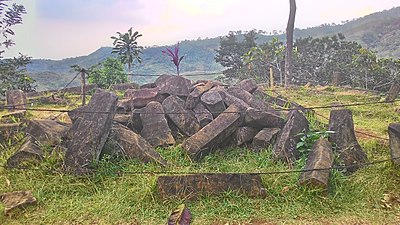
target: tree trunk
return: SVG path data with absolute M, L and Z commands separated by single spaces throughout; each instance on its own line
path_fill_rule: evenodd
M 287 88 L 290 84 L 290 80 L 292 79 L 293 65 L 293 36 L 295 19 L 296 11 L 296 1 L 294 0 L 289 0 L 290 2 L 290 12 L 287 26 L 286 31 L 286 47 L 285 68 L 285 87 Z
M 86 87 L 86 83 L 85 76 L 86 72 L 85 71 L 81 71 L 81 83 L 82 81 L 81 89 L 82 101 L 82 105 L 83 107 L 86 103 L 86 95 L 85 91 Z
M 394 101 L 397 97 L 400 91 L 400 85 L 399 81 L 395 81 L 392 85 L 385 99 L 385 101 L 390 102 Z
M 274 78 L 273 69 L 271 65 L 269 69 L 270 69 L 270 79 L 269 77 L 270 83 L 270 88 L 274 88 Z

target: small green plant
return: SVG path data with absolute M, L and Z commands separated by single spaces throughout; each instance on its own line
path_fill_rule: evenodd
M 300 138 L 300 142 L 297 143 L 296 148 L 302 155 L 307 154 L 310 152 L 313 145 L 318 139 L 323 138 L 328 138 L 330 134 L 334 133 L 334 131 L 311 131 L 313 132 L 303 133 L 299 133 L 298 136 L 303 136 Z

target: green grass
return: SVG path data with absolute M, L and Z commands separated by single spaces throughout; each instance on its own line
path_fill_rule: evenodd
M 267 197 L 263 199 L 246 197 L 234 192 L 229 192 L 219 196 L 208 196 L 192 201 L 176 199 L 162 200 L 158 197 L 156 186 L 157 174 L 135 174 L 134 171 L 225 172 L 283 171 L 288 169 L 286 165 L 272 162 L 270 148 L 256 154 L 244 148 L 220 150 L 208 156 L 199 163 L 193 163 L 179 145 L 174 147 L 157 149 L 170 164 L 166 169 L 154 164 L 142 164 L 137 161 L 122 161 L 102 160 L 97 165 L 97 172 L 89 177 L 81 178 L 68 175 L 58 172 L 62 161 L 62 154 L 47 154 L 44 162 L 30 170 L 6 170 L 0 167 L 0 192 L 23 190 L 31 190 L 38 201 L 36 205 L 7 217 L 0 213 L 0 224 L 161 224 L 165 224 L 169 214 L 175 207 L 183 202 L 189 207 L 193 216 L 193 224 L 239 224 L 255 222 L 286 224 L 394 224 L 399 223 L 400 209 L 395 203 L 391 209 L 381 208 L 381 201 L 385 193 L 400 194 L 400 172 L 388 162 L 365 168 L 348 177 L 335 170 L 332 174 L 328 194 L 308 189 L 297 184 L 298 174 L 286 174 L 262 175 L 263 184 L 267 190 Z M 380 116 L 390 121 L 395 120 L 391 109 L 377 105 L 369 107 L 373 114 L 367 117 L 362 113 L 363 107 L 353 109 L 356 127 L 362 127 L 369 131 L 384 135 L 383 130 L 387 128 L 386 120 L 378 123 Z M 292 91 L 287 96 L 306 106 L 326 104 L 338 97 L 340 101 L 361 102 L 369 97 L 362 94 L 348 96 L 336 94 L 332 96 L 332 91 L 322 91 L 316 97 L 311 88 Z M 390 156 L 387 144 L 374 140 L 364 140 L 360 143 L 367 153 L 370 160 L 386 159 Z M 0 163 L 4 164 L 9 156 L 18 149 L 15 145 L 0 151 Z M 371 120 L 374 126 L 366 126 Z M 300 169 L 303 165 L 297 165 L 295 169 Z M 7 179 L 11 185 L 7 186 Z M 3 207 L 0 203 L 0 212 Z

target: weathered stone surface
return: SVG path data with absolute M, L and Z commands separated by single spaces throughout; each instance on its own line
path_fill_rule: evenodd
M 254 136 L 252 144 L 252 150 L 255 151 L 259 151 L 263 149 L 265 149 L 272 145 L 275 141 L 278 134 L 281 130 L 280 128 L 264 128 Z
M 139 89 L 152 88 L 156 88 L 157 86 L 157 84 L 155 83 L 149 83 L 141 85 Z
M 227 89 L 227 91 L 229 94 L 234 96 L 242 100 L 248 104 L 250 106 L 257 109 L 264 110 L 265 108 L 265 102 L 262 100 L 257 98 L 250 93 L 240 88 L 236 87 L 231 87 Z
M 22 128 L 21 123 L 12 123 L 8 124 L 0 124 L 0 142 L 1 142 L 5 140 L 9 139 L 14 135 L 19 132 Z
M 152 101 L 156 101 L 159 93 L 159 89 L 157 88 L 142 88 L 144 89 L 134 90 L 130 89 L 129 91 L 128 89 L 124 95 L 125 98 L 131 98 L 131 109 L 145 107 L 148 103 Z
M 329 126 L 329 130 L 335 132 L 329 136 L 329 140 L 337 146 L 336 150 L 339 154 L 339 159 L 343 162 L 345 166 L 350 166 L 346 169 L 348 173 L 353 173 L 362 166 L 357 165 L 363 163 L 367 162 L 367 157 L 364 151 L 363 151 L 356 138 L 354 130 L 354 125 L 351 111 L 347 109 L 343 109 L 339 110 L 332 110 L 330 114 Z
M 185 102 L 178 97 L 176 96 L 170 96 L 163 101 L 162 105 L 165 112 L 167 116 L 179 129 L 183 133 L 188 136 L 191 136 L 200 130 L 201 127 L 193 111 L 187 110 L 184 108 Z
M 158 102 L 151 102 L 145 107 L 140 110 L 140 117 L 143 125 L 143 129 L 141 131 L 141 136 L 145 138 L 153 147 L 160 146 L 166 146 L 175 144 L 175 141 L 172 135 L 166 119 L 164 113 L 165 115 L 162 105 Z
M 14 192 L 4 193 L 0 195 L 1 201 L 5 206 L 5 216 L 9 215 L 13 211 L 18 208 L 23 209 L 27 207 L 28 206 L 36 204 L 36 199 L 32 194 L 30 191 L 18 191 Z
M 66 171 L 80 175 L 90 172 L 90 164 L 99 159 L 101 152 L 109 134 L 116 109 L 117 99 L 116 95 L 106 92 L 96 92 L 92 97 L 89 103 L 86 107 L 86 111 L 91 112 L 102 112 L 100 113 L 85 113 L 74 122 L 67 134 L 67 149 L 64 161 L 64 167 Z
M 241 81 L 235 86 L 246 91 L 250 93 L 253 93 L 258 87 L 256 83 L 253 79 L 246 79 Z
M 73 124 L 80 116 L 82 118 L 85 114 L 90 112 L 88 107 L 87 106 L 87 105 L 83 106 L 82 106 L 72 110 L 68 111 L 68 115 L 69 117 Z
M 239 108 L 243 111 L 245 111 L 250 107 L 247 103 L 240 99 L 232 95 L 231 95 L 224 91 L 221 91 L 219 92 L 222 97 L 224 102 L 228 107 L 233 104 L 240 107 Z
M 273 159 L 282 161 L 290 164 L 294 163 L 295 160 L 299 158 L 300 154 L 295 147 L 300 140 L 301 136 L 297 134 L 308 132 L 309 128 L 309 123 L 303 114 L 298 111 L 291 111 L 288 116 L 288 119 L 278 138 L 273 150 Z
M 172 75 L 162 74 L 164 75 L 162 75 L 158 77 L 157 78 L 154 83 L 157 87 L 158 86 L 164 85 L 165 82 L 172 77 L 174 76 Z
M 315 142 L 312 148 L 312 152 L 309 154 L 306 165 L 304 169 L 305 171 L 300 175 L 299 182 L 300 185 L 306 185 L 315 188 L 323 189 L 327 191 L 328 188 L 330 171 L 328 168 L 332 168 L 334 159 L 332 147 L 328 140 L 321 138 Z M 322 169 L 326 169 L 328 170 L 320 170 Z
M 42 119 L 38 119 L 36 120 L 30 120 L 27 122 L 26 133 L 33 137 L 35 140 L 41 144 L 45 144 L 49 145 L 54 146 L 60 143 L 63 136 L 64 137 L 69 128 L 66 125 L 59 122 L 52 120 Z
M 242 117 L 239 112 L 239 107 L 232 105 L 210 123 L 204 127 L 198 132 L 183 142 L 182 147 L 189 153 L 190 157 L 194 160 L 201 160 L 205 156 L 209 154 L 220 144 L 228 137 L 235 132 L 236 129 L 241 125 L 243 121 Z
M 132 130 L 136 130 L 139 134 L 141 132 L 143 128 L 143 124 L 140 115 L 141 109 L 136 109 L 132 111 L 130 122 L 131 120 L 131 126 L 127 126 L 134 129 Z
M 201 97 L 201 101 L 212 114 L 214 118 L 218 117 L 226 108 L 222 98 L 220 94 L 216 91 L 211 91 L 204 93 Z
M 275 114 L 257 109 L 252 108 L 248 108 L 246 111 L 245 120 L 246 127 L 247 126 L 258 128 L 281 128 L 283 127 L 285 123 L 284 119 L 279 116 L 275 115 Z
M 391 156 L 393 163 L 397 165 L 400 165 L 400 123 L 391 123 L 388 128 Z
M 114 121 L 120 124 L 131 128 L 132 126 L 131 115 L 127 114 L 115 114 L 113 120 Z
M 21 108 L 26 108 L 27 100 L 25 93 L 21 90 L 10 90 L 6 92 L 7 107 L 9 107 L 9 109 L 8 109 L 10 112 L 15 111 Z M 15 108 L 17 109 L 12 109 Z
M 117 107 L 116 112 L 119 113 L 125 113 L 131 111 L 132 109 L 131 110 L 132 104 L 131 99 L 119 99 L 117 103 Z
M 115 91 L 124 91 L 130 89 L 138 89 L 141 87 L 138 84 L 134 83 L 124 83 L 122 84 L 114 84 L 110 86 L 110 90 Z
M 241 146 L 248 143 L 252 141 L 255 136 L 258 132 L 258 129 L 257 129 L 250 127 L 239 127 L 234 133 L 232 136 L 232 138 L 229 144 L 233 146 Z
M 394 101 L 398 96 L 400 91 L 400 82 L 397 81 L 393 83 L 390 88 L 385 99 L 385 101 L 390 102 Z
M 43 158 L 44 153 L 43 152 L 31 137 L 28 137 L 25 142 L 18 151 L 11 156 L 7 161 L 7 168 L 22 168 L 20 169 L 28 168 L 30 165 L 39 163 Z
M 166 94 L 178 96 L 182 97 L 186 97 L 189 95 L 191 86 L 191 81 L 181 76 L 171 76 L 171 77 L 164 79 L 159 78 L 161 79 L 157 82 L 157 85 L 160 90 L 160 94 Z
M 199 85 L 195 86 L 193 90 L 190 93 L 186 100 L 185 104 L 185 108 L 189 109 L 193 109 L 200 101 L 200 96 L 201 98 L 202 94 L 210 90 L 213 86 L 212 82 L 210 81 L 207 82 L 207 83 L 203 85 Z
M 202 103 L 200 103 L 196 105 L 196 106 L 193 110 L 198 121 L 201 127 L 203 127 L 210 123 L 213 119 L 213 117 L 212 115 L 206 108 Z
M 155 162 L 163 166 L 167 166 L 167 161 L 157 152 L 155 150 L 144 138 L 129 129 L 129 128 L 119 124 L 114 124 L 111 130 L 111 134 L 110 134 L 108 142 L 112 148 L 114 152 L 125 157 L 129 159 L 137 159 L 145 163 L 150 162 Z
M 261 178 L 259 175 L 249 174 L 195 174 L 197 175 L 173 176 L 160 176 L 157 180 L 157 187 L 159 195 L 163 199 L 174 198 L 195 199 L 201 196 L 207 195 L 217 195 L 229 191 L 236 191 L 250 197 L 266 197 L 266 191 L 262 184 Z

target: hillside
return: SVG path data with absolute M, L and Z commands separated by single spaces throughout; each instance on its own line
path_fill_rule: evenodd
M 340 25 L 330 24 L 326 24 L 311 28 L 303 29 L 295 29 L 295 38 L 312 36 L 318 37 L 342 33 L 350 40 L 356 41 L 369 48 L 377 52 L 379 56 L 400 58 L 400 7 L 379 12 L 357 19 L 352 20 Z M 50 60 L 36 59 L 28 66 L 28 70 L 34 79 L 38 80 L 38 86 L 39 90 L 49 89 L 49 80 L 55 82 L 51 82 L 52 88 L 60 88 L 65 84 L 64 80 L 72 79 L 74 72 L 71 71 L 70 66 L 76 64 L 86 67 L 99 63 L 111 55 L 111 47 L 101 47 L 96 51 L 87 56 L 83 56 L 72 58 L 68 58 L 61 60 Z M 203 39 L 182 41 L 180 45 L 180 53 L 186 56 L 182 62 L 181 67 L 181 73 L 208 72 L 212 72 L 221 71 L 223 68 L 214 61 L 215 51 L 219 45 L 219 37 Z M 155 74 L 174 73 L 174 66 L 166 56 L 160 52 L 168 46 L 155 46 L 144 49 L 142 57 L 143 63 L 133 67 L 134 73 L 145 74 Z M 263 42 L 271 40 L 273 36 L 267 35 L 258 35 L 258 41 Z M 134 80 L 137 82 L 142 83 L 150 80 L 142 77 Z M 47 76 L 46 83 L 40 81 Z M 284 39 L 284 35 L 280 35 L 279 38 Z M 42 74 L 49 71 L 52 75 L 48 74 Z

